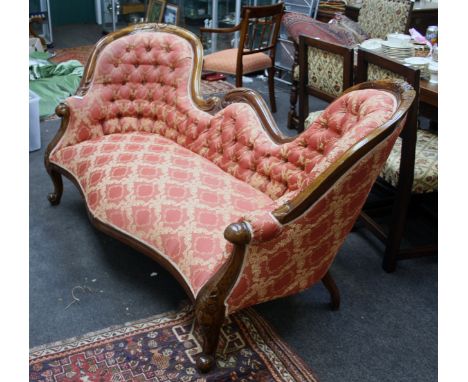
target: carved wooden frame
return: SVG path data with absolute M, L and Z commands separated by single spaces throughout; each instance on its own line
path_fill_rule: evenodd
M 225 263 L 215 275 L 206 283 L 195 297 L 186 281 L 166 258 L 138 240 L 94 218 L 86 206 L 91 223 L 98 229 L 143 253 L 157 261 L 171 273 L 185 289 L 188 295 L 195 304 L 195 331 L 202 343 L 203 352 L 197 361 L 198 368 L 204 372 L 210 370 L 214 363 L 214 358 L 218 342 L 220 329 L 226 315 L 225 301 L 239 277 L 247 246 L 252 238 L 249 226 L 246 222 L 232 223 L 225 229 L 224 236 L 233 246 L 232 252 Z M 360 84 L 348 90 L 374 88 L 386 90 L 396 95 L 399 106 L 392 119 L 374 131 L 366 140 L 355 145 L 305 189 L 294 198 L 272 212 L 274 217 L 282 224 L 286 224 L 301 215 L 313 204 L 357 161 L 391 134 L 405 114 L 414 99 L 414 90 L 404 82 L 386 81 Z M 246 102 L 256 111 L 264 131 L 279 145 L 294 139 L 284 136 L 279 130 L 269 109 L 262 97 L 254 91 L 240 88 L 228 92 L 222 101 L 214 99 L 203 100 L 200 95 L 200 82 L 202 55 L 201 42 L 191 33 L 173 25 L 137 24 L 108 35 L 98 42 L 88 62 L 77 94 L 85 95 L 93 78 L 97 56 L 107 44 L 127 34 L 148 31 L 159 31 L 177 34 L 188 40 L 194 48 L 194 67 L 190 86 L 192 96 L 196 106 L 203 110 L 210 110 L 234 102 Z M 63 102 L 56 108 L 56 112 L 62 119 L 60 129 L 46 149 L 44 161 L 46 169 L 52 180 L 55 191 L 47 196 L 52 205 L 59 204 L 63 191 L 62 175 L 70 179 L 81 192 L 81 188 L 73 175 L 59 166 L 50 162 L 49 158 L 50 154 L 65 132 L 69 124 L 70 108 Z M 339 305 L 338 291 L 331 277 L 327 272 L 322 281 L 332 296 L 332 307 L 336 309 Z

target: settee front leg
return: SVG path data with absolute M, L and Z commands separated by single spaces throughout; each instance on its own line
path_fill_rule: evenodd
M 339 290 L 334 280 L 329 271 L 327 271 L 327 272 L 323 278 L 322 277 L 322 282 L 330 294 L 331 301 L 330 304 L 332 310 L 338 310 L 340 306 L 340 295 Z
M 197 360 L 197 367 L 201 372 L 205 373 L 211 370 L 215 364 L 215 358 L 218 345 L 221 328 L 226 316 L 226 310 L 225 301 L 239 276 L 244 259 L 246 246 L 251 240 L 251 234 L 248 225 L 243 222 L 230 224 L 226 229 L 224 233 L 225 238 L 234 245 L 231 253 L 228 259 L 218 271 L 203 287 L 197 296 L 195 303 L 195 333 L 202 345 L 202 353 Z
M 203 374 L 209 371 L 213 368 L 215 361 L 215 356 L 218 345 L 220 332 L 225 316 L 225 309 L 224 305 L 220 300 L 220 296 L 219 292 L 216 288 L 208 294 L 199 299 L 197 299 L 195 309 L 195 331 L 199 338 L 202 344 L 202 353 L 197 360 L 197 367 Z
M 57 133 L 48 146 L 45 152 L 44 159 L 44 163 L 46 170 L 51 178 L 54 186 L 54 192 L 49 193 L 47 197 L 51 205 L 55 206 L 59 204 L 63 193 L 63 188 L 62 175 L 58 171 L 54 169 L 50 162 L 49 158 L 52 151 L 58 143 L 64 134 L 68 126 L 70 115 L 70 110 L 68 105 L 64 103 L 60 103 L 55 110 L 57 116 L 61 117 L 61 125 Z
M 54 170 L 49 170 L 48 172 L 50 176 L 54 186 L 54 191 L 48 194 L 47 198 L 50 203 L 50 204 L 54 206 L 59 204 L 63 193 L 63 184 L 62 177 L 60 173 Z

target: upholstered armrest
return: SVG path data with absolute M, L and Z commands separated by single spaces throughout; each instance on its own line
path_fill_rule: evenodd
M 265 242 L 271 240 L 281 234 L 282 230 L 282 224 L 276 219 L 272 213 L 273 206 L 272 210 L 266 209 L 261 209 L 252 212 L 242 218 L 241 221 L 247 223 L 250 231 L 251 235 L 250 243 L 256 243 Z
M 66 99 L 56 107 L 56 114 L 62 119 L 60 143 L 57 145 L 56 150 L 94 138 L 104 135 L 101 124 L 99 118 L 94 118 L 92 114 L 96 114 L 93 108 L 94 103 L 92 97 L 86 96 L 73 96 Z

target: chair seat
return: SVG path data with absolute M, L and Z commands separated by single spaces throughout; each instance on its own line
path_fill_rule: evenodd
M 236 75 L 237 57 L 238 48 L 230 49 L 224 50 L 210 54 L 204 57 L 203 66 L 203 70 L 209 71 L 219 72 Z M 246 74 L 266 69 L 272 66 L 272 60 L 266 53 L 255 53 L 253 54 L 243 56 L 243 74 Z
M 51 161 L 68 171 L 78 180 L 90 212 L 96 219 L 123 232 L 154 249 L 174 266 L 185 279 L 195 296 L 200 289 L 224 262 L 230 252 L 230 246 L 223 236 L 225 228 L 246 214 L 273 202 L 270 198 L 258 190 L 226 173 L 215 164 L 170 140 L 156 134 L 140 133 L 127 133 L 106 135 L 61 149 L 52 155 Z
M 305 118 L 304 126 L 304 130 L 305 130 L 322 114 L 323 110 L 318 110 L 316 111 L 310 112 L 306 119 Z
M 438 187 L 438 136 L 434 134 L 418 128 L 417 135 L 415 162 L 414 179 L 412 189 L 412 193 L 427 193 L 437 191 Z M 395 187 L 398 185 L 402 140 L 398 138 L 385 165 L 380 175 L 383 179 Z

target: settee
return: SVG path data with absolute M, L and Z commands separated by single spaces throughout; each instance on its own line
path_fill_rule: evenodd
M 222 99 L 202 99 L 199 92 L 202 57 L 202 45 L 192 33 L 174 26 L 158 24 L 138 24 L 107 35 L 96 46 L 86 66 L 81 85 L 76 94 L 58 106 L 56 112 L 63 118 L 60 129 L 46 150 L 45 166 L 55 188 L 48 198 L 52 205 L 57 205 L 63 195 L 62 175 L 69 178 L 82 193 L 91 222 L 99 229 L 155 259 L 176 277 L 194 303 L 195 311 L 195 334 L 200 339 L 203 351 L 196 362 L 200 370 L 208 371 L 214 364 L 220 326 L 227 315 L 245 307 L 298 292 L 321 280 L 331 293 L 335 308 L 339 301 L 336 286 L 327 272 L 337 252 L 356 219 L 369 191 L 388 155 L 402 127 L 402 122 L 415 93 L 406 83 L 386 81 L 358 85 L 327 108 L 319 121 L 299 136 L 291 139 L 282 135 L 261 96 L 248 89 L 234 89 Z

